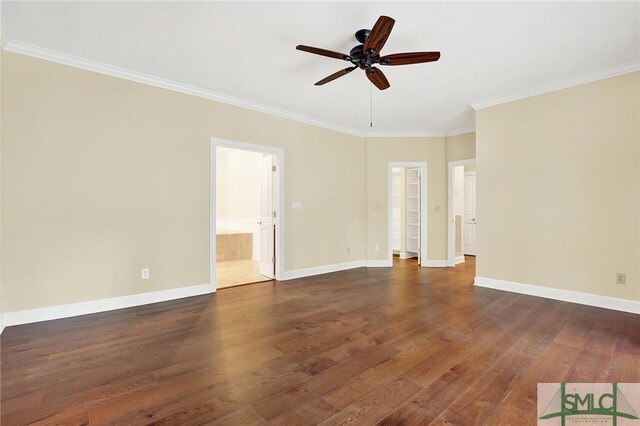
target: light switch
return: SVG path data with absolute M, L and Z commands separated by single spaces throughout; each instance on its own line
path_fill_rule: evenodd
M 297 201 L 293 201 L 292 204 L 292 210 L 298 210 L 302 209 L 302 207 L 301 202 Z

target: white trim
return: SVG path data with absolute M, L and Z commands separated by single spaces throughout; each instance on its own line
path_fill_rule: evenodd
M 273 155 L 276 161 L 276 170 L 277 182 L 275 185 L 275 193 L 278 201 L 274 207 L 276 212 L 276 233 L 275 237 L 276 241 L 276 269 L 275 280 L 283 280 L 285 276 L 284 268 L 285 250 L 284 226 L 285 206 L 284 202 L 285 186 L 285 178 L 284 149 L 279 147 L 255 144 L 223 139 L 212 137 L 210 144 L 210 227 L 209 231 L 210 247 L 210 254 L 209 263 L 211 292 L 216 291 L 216 240 L 215 236 L 216 222 L 216 172 L 215 168 L 216 160 L 216 148 L 221 147 L 269 154 Z
M 4 313 L 2 316 L 4 326 L 11 326 L 77 316 L 155 303 L 195 296 L 202 295 L 211 293 L 209 284 L 191 286 L 125 296 L 69 304 L 26 310 Z
M 4 47 L 5 50 L 78 68 L 141 83 L 174 91 L 265 113 L 348 134 L 363 137 L 364 133 L 360 131 L 303 115 L 251 101 L 227 95 L 181 83 L 143 73 L 137 72 L 57 51 L 14 40 L 9 40 Z
M 447 132 L 446 136 L 449 137 L 456 136 L 469 133 L 472 133 L 476 131 L 475 126 L 471 127 L 464 128 L 456 129 Z
M 476 159 L 468 159 L 466 160 L 457 160 L 448 162 L 448 211 L 447 218 L 448 216 L 447 227 L 448 240 L 447 249 L 447 266 L 452 267 L 461 262 L 456 262 L 455 251 L 455 217 L 453 213 L 454 211 L 454 199 L 453 195 L 454 189 L 454 168 L 458 166 L 476 165 Z
M 380 267 L 392 267 L 393 265 L 393 260 L 389 261 L 390 260 L 367 260 L 366 263 L 366 267 L 371 267 L 375 268 Z
M 640 70 L 640 61 L 620 65 L 580 76 L 551 83 L 529 89 L 487 99 L 470 102 L 469 105 L 475 110 L 477 110 L 534 96 L 572 87 L 608 78 L 613 77 Z
M 353 261 L 336 264 L 325 265 L 321 266 L 288 271 L 285 272 L 285 280 L 289 280 L 335 272 L 367 266 L 365 261 L 362 260 L 358 261 Z
M 371 131 L 365 133 L 364 136 L 368 138 L 376 138 L 395 137 L 410 138 L 433 137 L 447 137 L 447 131 Z
M 447 261 L 445 260 L 428 260 L 425 262 L 425 266 L 428 267 L 447 267 Z
M 451 131 L 412 131 L 366 132 L 278 108 L 205 89 L 139 72 L 80 57 L 16 40 L 8 40 L 4 45 L 4 50 L 77 68 L 99 73 L 190 95 L 256 111 L 355 136 L 362 137 L 444 137 L 456 134 L 457 130 Z M 475 130 L 465 130 L 464 133 Z
M 465 259 L 464 255 L 460 256 L 456 256 L 455 259 L 455 265 L 462 263 L 465 263 Z
M 8 40 L 4 46 L 4 50 L 99 73 L 191 95 L 253 110 L 360 137 L 444 137 L 457 135 L 475 131 L 475 128 L 456 129 L 447 131 L 393 131 L 365 132 L 284 110 L 185 84 L 122 68 L 15 40 Z M 540 86 L 536 88 L 469 103 L 472 108 L 476 110 L 562 89 L 640 70 L 640 62 L 633 62 L 578 77 Z
M 400 252 L 399 255 L 399 259 L 407 259 L 412 257 L 412 255 L 408 252 Z
M 252 101 L 235 97 L 155 76 L 114 66 L 101 62 L 42 47 L 16 40 L 8 40 L 4 46 L 4 50 L 81 69 L 153 86 L 223 103 L 284 118 L 354 136 L 362 137 L 443 137 L 448 136 L 452 132 L 442 131 L 392 132 L 366 132 L 293 112 Z
M 365 132 L 364 136 L 367 138 L 386 138 L 393 137 L 412 138 L 435 137 L 446 137 L 455 136 L 463 134 L 475 132 L 475 127 L 467 127 L 463 128 L 455 129 L 447 131 L 371 131 Z
M 640 301 L 629 300 L 567 290 L 515 282 L 477 276 L 476 275 L 474 285 L 476 286 L 546 298 L 556 300 L 592 306 L 626 312 L 640 314 Z
M 387 244 L 388 248 L 387 253 L 387 264 L 393 267 L 393 254 L 392 203 L 392 194 L 393 180 L 392 176 L 394 167 L 413 168 L 417 168 L 421 169 L 420 173 L 421 193 L 420 203 L 422 216 L 420 230 L 421 231 L 420 258 L 423 263 L 421 266 L 425 266 L 424 261 L 427 257 L 428 249 L 427 230 L 428 226 L 427 207 L 427 162 L 388 162 L 387 197 Z

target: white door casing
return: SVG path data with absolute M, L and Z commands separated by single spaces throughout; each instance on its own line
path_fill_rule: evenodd
M 261 145 L 211 137 L 210 142 L 210 204 L 209 275 L 209 285 L 212 293 L 217 290 L 216 255 L 216 217 L 216 147 L 224 147 L 262 153 L 271 155 L 276 166 L 276 171 L 273 176 L 273 208 L 277 213 L 274 223 L 276 224 L 275 233 L 275 279 L 280 280 L 285 279 L 284 263 L 285 255 L 284 221 L 285 215 L 284 203 L 285 183 L 285 152 L 283 148 L 267 145 Z
M 260 175 L 261 181 L 260 220 L 260 250 L 259 273 L 270 278 L 275 278 L 275 216 L 273 190 L 273 185 L 275 169 L 274 159 L 272 155 L 268 155 L 262 158 Z
M 456 243 L 455 218 L 456 214 L 461 215 L 462 227 L 464 229 L 464 221 L 463 212 L 456 209 L 455 182 L 456 168 L 460 166 L 469 166 L 477 164 L 475 159 L 468 159 L 466 160 L 456 160 L 448 162 L 448 221 L 447 232 L 448 236 L 447 251 L 447 266 L 454 267 L 459 261 L 455 248 Z M 464 178 L 464 171 L 462 171 L 462 179 L 463 183 L 461 184 L 460 193 L 463 194 Z M 459 204 L 461 209 L 463 205 L 463 200 L 460 200 Z M 465 243 L 462 240 L 462 245 Z M 463 247 L 460 249 L 464 251 Z
M 401 172 L 404 173 L 404 169 L 398 168 L 393 168 L 393 182 L 392 189 L 393 193 L 392 197 L 393 203 L 392 209 L 393 213 L 392 232 L 393 232 L 392 247 L 394 252 L 400 253 L 402 248 L 401 240 L 402 234 L 402 217 L 401 219 L 402 209 L 401 205 L 402 203 L 402 191 L 401 187 L 402 181 L 401 176 Z
M 420 168 L 406 168 L 406 182 L 405 180 L 406 189 L 405 193 L 406 199 L 406 250 L 412 257 L 418 257 L 418 264 L 421 264 L 421 190 L 421 177 Z
M 418 183 L 418 210 L 418 214 L 420 226 L 418 232 L 420 240 L 416 245 L 419 249 L 420 260 L 427 259 L 428 245 L 427 227 L 423 225 L 428 224 L 426 204 L 428 195 L 426 182 L 427 176 L 427 162 L 388 162 L 387 205 L 388 209 L 387 216 L 387 227 L 388 235 L 387 240 L 388 248 L 387 260 L 375 265 L 376 266 L 393 267 L 393 218 L 393 168 L 397 167 L 418 169 L 421 172 L 417 175 Z M 427 260 L 421 263 L 422 268 L 427 266 Z M 412 250 L 408 246 L 407 251 Z
M 421 169 L 416 169 L 417 177 L 417 183 L 418 189 L 417 193 L 418 201 L 417 205 L 418 209 L 418 240 L 417 238 L 418 244 L 418 265 L 422 265 L 422 251 L 421 247 L 422 243 L 422 225 L 423 227 L 422 220 L 422 201 L 421 196 L 422 192 L 421 181 Z
M 466 255 L 476 255 L 476 183 L 476 177 L 475 173 L 465 173 L 464 182 L 464 216 L 463 239 L 463 253 Z

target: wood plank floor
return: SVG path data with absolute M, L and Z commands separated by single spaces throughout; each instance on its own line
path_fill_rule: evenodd
M 227 425 L 271 423 L 284 425 L 339 424 L 535 425 L 536 387 L 537 382 L 640 382 L 640 316 L 474 287 L 474 257 L 465 263 L 454 268 L 418 268 L 413 261 L 396 261 L 396 268 L 363 268 L 281 283 L 265 283 L 222 290 L 216 294 L 69 319 L 7 328 L 1 338 L 1 419 L 3 425 L 42 424 L 160 424 L 179 425 L 223 424 Z

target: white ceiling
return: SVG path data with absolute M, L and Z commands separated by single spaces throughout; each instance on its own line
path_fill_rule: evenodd
M 20 42 L 185 84 L 359 131 L 452 132 L 474 128 L 475 113 L 468 103 L 528 91 L 640 61 L 640 2 L 214 2 L 2 2 L 3 43 Z M 382 53 L 441 50 L 442 58 L 435 63 L 383 68 L 392 86 L 384 92 L 373 89 L 373 129 L 369 129 L 370 83 L 359 70 L 319 88 L 312 83 L 350 64 L 294 50 L 299 43 L 347 53 L 357 43 L 352 35 L 359 28 L 370 28 L 381 13 L 396 18 L 396 25 Z

